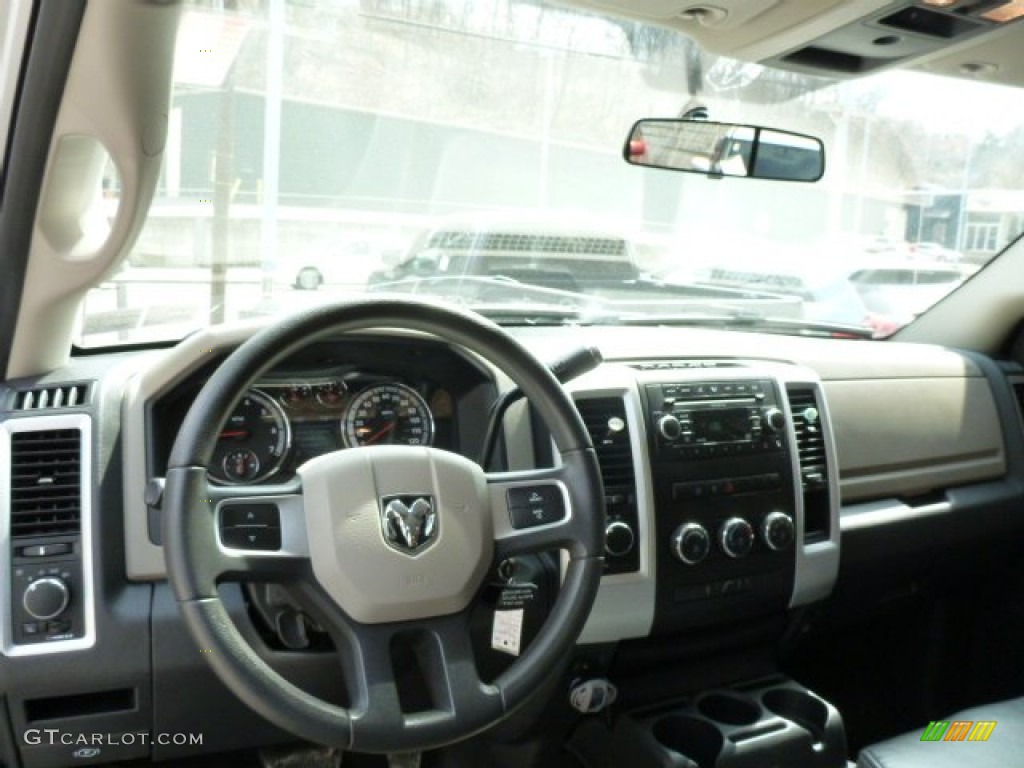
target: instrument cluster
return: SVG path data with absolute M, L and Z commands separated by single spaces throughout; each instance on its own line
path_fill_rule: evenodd
M 438 422 L 451 422 L 454 410 L 452 396 L 447 390 L 422 385 L 417 388 L 396 379 L 351 374 L 343 377 L 271 379 L 259 382 L 240 399 L 222 428 L 210 465 L 210 477 L 220 484 L 253 484 L 269 480 L 315 456 L 338 449 L 384 445 L 435 445 L 438 435 Z

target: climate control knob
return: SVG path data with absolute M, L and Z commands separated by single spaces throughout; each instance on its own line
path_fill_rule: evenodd
M 70 598 L 69 589 L 65 582 L 58 578 L 52 577 L 36 579 L 26 587 L 22 600 L 25 610 L 32 618 L 43 621 L 55 618 L 67 608 Z
M 789 548 L 793 543 L 795 536 L 795 527 L 792 518 L 783 512 L 776 511 L 770 513 L 764 518 L 761 528 L 762 537 L 766 545 L 774 551 L 780 551 Z
M 682 426 L 678 418 L 671 414 L 666 414 L 659 419 L 657 423 L 657 428 L 660 435 L 667 441 L 673 441 L 678 439 L 682 434 Z
M 777 433 L 783 431 L 786 426 L 786 421 L 785 414 L 778 408 L 771 407 L 766 409 L 763 414 L 763 420 L 768 429 Z
M 700 524 L 693 522 L 688 522 L 677 527 L 671 538 L 671 550 L 676 559 L 688 565 L 695 565 L 701 562 L 708 556 L 711 546 L 711 540 L 708 531 Z
M 722 525 L 719 531 L 719 543 L 723 552 L 731 558 L 742 558 L 748 555 L 753 547 L 754 539 L 754 529 L 744 518 L 734 517 L 726 520 Z
M 627 555 L 633 549 L 635 542 L 635 535 L 630 525 L 621 520 L 616 520 L 609 523 L 605 529 L 605 551 L 608 555 L 620 557 Z

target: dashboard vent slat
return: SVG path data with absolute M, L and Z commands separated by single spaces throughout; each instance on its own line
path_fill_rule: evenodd
M 52 430 L 16 432 L 11 437 L 11 473 L 10 524 L 12 537 L 30 537 L 81 533 L 81 431 L 77 429 Z
M 628 493 L 635 493 L 636 488 L 634 463 L 625 408 L 622 398 L 606 397 L 581 399 L 576 401 L 576 405 L 594 445 L 606 492 L 616 489 L 626 489 Z M 612 429 L 609 424 L 622 425 L 619 429 Z
M 30 411 L 47 410 L 76 407 L 87 404 L 89 391 L 88 384 L 84 383 L 51 386 L 18 391 L 15 396 L 14 411 Z

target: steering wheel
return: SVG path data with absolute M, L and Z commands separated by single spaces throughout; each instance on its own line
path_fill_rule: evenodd
M 209 378 L 184 419 L 170 455 L 164 494 L 164 547 L 169 580 L 190 633 L 223 683 L 251 708 L 290 733 L 313 742 L 371 753 L 418 751 L 454 742 L 490 727 L 505 718 L 550 676 L 578 638 L 594 601 L 602 570 L 604 507 L 600 473 L 590 438 L 571 400 L 548 369 L 498 326 L 471 312 L 411 300 L 367 299 L 309 310 L 263 330 L 238 347 Z M 296 480 L 274 485 L 227 487 L 210 484 L 207 471 L 218 436 L 234 404 L 265 370 L 314 340 L 360 330 L 403 327 L 428 334 L 468 349 L 501 369 L 518 384 L 548 426 L 561 459 L 555 468 L 492 474 L 460 455 L 424 446 L 379 446 L 350 448 L 320 456 L 300 466 Z M 220 581 L 278 582 L 296 588 L 334 641 L 341 662 L 349 707 L 337 706 L 300 690 L 269 667 L 240 635 L 217 594 Z M 513 556 L 554 549 L 568 551 L 561 590 L 541 630 L 522 654 L 496 679 L 484 683 L 477 670 L 470 641 L 469 614 L 493 564 Z M 430 709 L 404 712 L 391 653 L 394 642 L 413 641 L 431 701 Z M 523 498 L 543 502 L 523 515 Z M 259 528 L 237 528 L 255 519 Z

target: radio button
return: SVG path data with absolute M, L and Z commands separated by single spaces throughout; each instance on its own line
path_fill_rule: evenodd
M 659 419 L 657 425 L 659 434 L 667 441 L 674 441 L 681 437 L 683 432 L 682 426 L 677 418 L 670 414 L 666 414 Z
M 751 552 L 754 541 L 754 529 L 744 518 L 734 517 L 724 521 L 719 531 L 719 543 L 722 550 L 727 556 L 736 559 L 743 558 Z
M 767 408 L 764 412 L 764 423 L 772 432 L 779 432 L 786 428 L 786 421 L 785 416 L 781 410 L 773 407 L 774 408 Z

